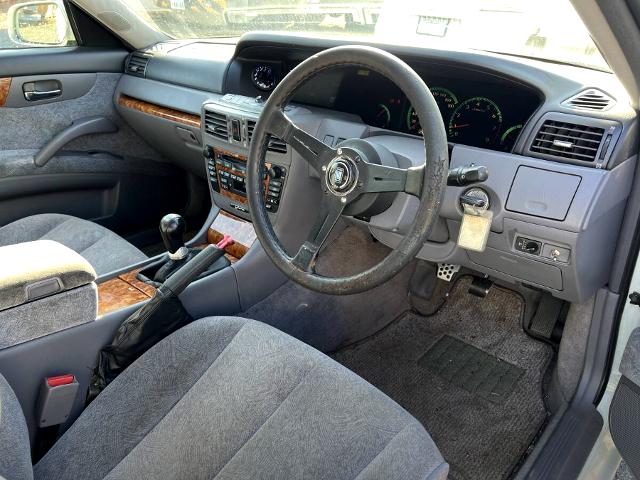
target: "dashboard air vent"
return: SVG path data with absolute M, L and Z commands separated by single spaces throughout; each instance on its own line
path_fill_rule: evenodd
M 130 56 L 128 61 L 126 65 L 126 73 L 142 77 L 146 76 L 145 75 L 147 66 L 150 58 L 145 56 L 141 53 L 133 52 Z
M 287 144 L 283 141 L 276 137 L 272 136 L 269 142 L 267 149 L 269 151 L 282 154 L 287 153 Z M 247 120 L 247 138 L 249 144 L 252 138 L 256 122 L 251 120 Z
M 205 131 L 213 136 L 222 140 L 228 141 L 229 138 L 227 122 L 227 117 L 223 114 L 211 111 L 205 110 Z
M 277 137 L 272 136 L 269 143 L 267 150 L 278 153 L 283 153 L 281 154 L 287 153 L 287 146 L 285 142 L 281 140 Z
M 247 142 L 250 143 L 252 138 L 256 122 L 251 120 L 247 120 Z
M 530 147 L 530 151 L 559 159 L 574 160 L 585 162 L 594 162 L 605 132 L 604 128 L 576 124 L 546 119 L 539 129 Z
M 612 107 L 617 101 L 602 91 L 595 89 L 589 89 L 581 92 L 563 102 L 563 105 L 570 107 L 577 110 L 596 111 L 603 111 Z

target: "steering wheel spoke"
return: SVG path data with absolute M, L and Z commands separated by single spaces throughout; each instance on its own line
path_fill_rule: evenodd
M 277 109 L 274 114 L 269 127 L 269 132 L 287 143 L 307 161 L 307 162 L 320 173 L 322 165 L 326 165 L 330 159 L 335 156 L 335 150 L 296 126 L 292 122 L 281 109 Z
M 419 197 L 421 193 L 425 167 L 423 166 L 404 169 L 369 163 L 362 163 L 360 167 L 361 173 L 360 180 L 362 184 L 358 191 L 365 193 L 404 192 Z
M 330 194 L 326 194 L 321 204 L 307 240 L 301 247 L 291 262 L 296 268 L 305 272 L 313 272 L 317 255 L 343 211 L 345 205 L 340 199 L 345 197 L 340 197 Z

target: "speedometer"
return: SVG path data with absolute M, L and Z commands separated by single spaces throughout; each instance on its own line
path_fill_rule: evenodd
M 458 103 L 458 100 L 454 94 L 448 89 L 440 87 L 433 87 L 430 90 L 439 108 L 444 122 L 446 122 L 449 116 Z M 407 128 L 411 133 L 415 133 L 422 135 L 423 131 L 415 109 L 411 106 L 408 111 L 406 120 Z
M 452 141 L 469 145 L 478 146 L 491 144 L 498 138 L 502 128 L 502 114 L 496 103 L 485 97 L 474 97 L 463 102 L 455 109 L 449 122 L 448 129 L 449 136 Z

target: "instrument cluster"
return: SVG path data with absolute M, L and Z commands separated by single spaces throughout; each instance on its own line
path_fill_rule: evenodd
M 507 152 L 511 151 L 525 123 L 541 103 L 540 96 L 527 88 L 504 83 L 495 83 L 465 79 L 430 76 L 422 76 L 437 102 L 449 142 Z M 359 69 L 345 72 L 333 108 L 357 114 L 370 126 L 422 136 L 422 128 L 417 113 L 406 97 L 392 81 L 372 71 Z

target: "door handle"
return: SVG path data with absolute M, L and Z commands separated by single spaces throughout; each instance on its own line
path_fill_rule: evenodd
M 62 93 L 62 89 L 54 89 L 56 90 L 42 91 L 25 91 L 24 94 L 26 101 L 34 101 L 54 98 L 59 97 Z
M 61 96 L 63 88 L 61 82 L 58 80 L 53 79 L 49 80 L 42 80 L 24 83 L 22 86 L 24 97 L 27 101 L 37 101 L 51 99 Z

